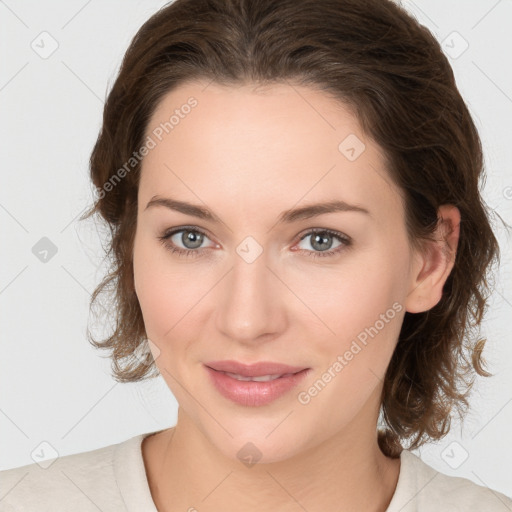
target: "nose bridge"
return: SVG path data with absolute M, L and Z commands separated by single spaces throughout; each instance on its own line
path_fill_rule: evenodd
M 269 263 L 266 251 L 253 239 L 246 239 L 236 248 L 236 252 L 233 257 L 233 267 L 226 277 L 224 284 L 220 289 L 222 294 L 217 312 L 217 326 L 227 337 L 241 341 L 250 341 L 264 334 L 276 333 L 280 326 L 280 318 L 283 314 L 278 281 L 268 267 Z

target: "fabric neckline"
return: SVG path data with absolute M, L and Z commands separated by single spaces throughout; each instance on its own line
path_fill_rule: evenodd
M 116 445 L 113 459 L 115 479 L 126 508 L 127 512 L 158 512 L 152 497 L 146 472 L 142 452 L 142 442 L 144 438 L 167 429 L 163 429 L 157 431 L 141 434 Z

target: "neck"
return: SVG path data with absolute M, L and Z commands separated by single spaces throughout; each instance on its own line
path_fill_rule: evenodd
M 376 425 L 365 418 L 360 425 L 371 425 L 373 429 L 362 430 L 359 425 L 351 425 L 350 432 L 342 430 L 319 445 L 283 461 L 246 466 L 239 461 L 227 458 L 212 445 L 187 415 L 179 412 L 177 426 L 147 438 L 142 445 L 151 492 L 159 512 L 174 510 L 223 510 L 227 512 L 234 510 L 254 511 L 267 510 L 293 511 L 306 510 L 310 512 L 330 510 L 385 512 L 394 493 L 398 479 L 400 464 L 399 459 L 390 459 L 381 452 L 377 444 Z

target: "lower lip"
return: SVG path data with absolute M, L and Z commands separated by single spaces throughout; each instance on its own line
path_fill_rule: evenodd
M 285 377 L 281 377 L 271 381 L 262 382 L 250 381 L 240 381 L 227 375 L 222 372 L 214 370 L 209 367 L 205 366 L 214 385 L 220 394 L 238 404 L 245 406 L 261 406 L 269 404 L 291 390 L 303 380 L 310 369 L 305 369 L 297 373 Z

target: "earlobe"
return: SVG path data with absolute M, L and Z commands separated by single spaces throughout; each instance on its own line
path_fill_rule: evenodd
M 412 266 L 411 283 L 410 289 L 406 299 L 405 307 L 407 312 L 416 313 L 427 311 L 436 305 L 441 299 L 444 285 L 454 265 L 460 231 L 460 212 L 454 205 L 442 205 L 438 210 L 438 224 L 434 233 L 434 240 L 425 242 L 424 247 L 421 253 L 417 253 L 414 265 Z

